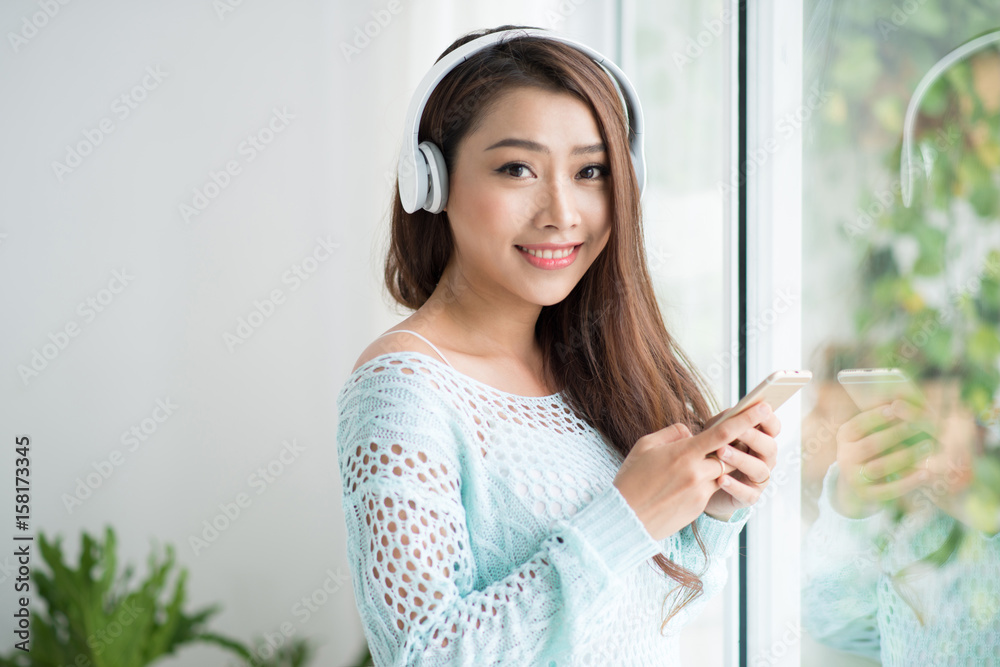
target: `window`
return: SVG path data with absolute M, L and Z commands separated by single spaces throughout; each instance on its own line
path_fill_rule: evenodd
M 729 153 L 734 137 L 725 130 L 734 122 L 731 76 L 732 43 L 736 16 L 728 3 L 721 0 L 662 3 L 648 0 L 623 3 L 622 67 L 639 91 L 646 123 L 647 188 L 642 198 L 648 267 L 667 327 L 710 385 L 719 403 L 726 404 L 733 398 L 738 356 L 734 353 L 729 300 L 735 275 L 727 258 L 736 254 L 728 233 L 730 214 L 726 193 L 732 190 Z M 727 648 L 718 638 L 736 609 L 737 578 L 731 575 L 726 594 L 714 597 L 681 635 L 681 655 L 684 665 L 724 665 Z
M 801 399 L 801 422 L 783 412 L 786 441 L 799 445 L 781 465 L 790 474 L 748 529 L 746 655 L 749 664 L 877 665 L 883 653 L 907 664 L 975 664 L 994 656 L 1000 593 L 985 572 L 995 572 L 1000 508 L 995 402 L 1000 354 L 999 224 L 1000 55 L 995 37 L 1000 17 L 983 2 L 838 3 L 810 0 L 797 7 L 750 4 L 746 16 L 745 188 L 747 379 L 751 385 L 774 367 L 809 367 L 817 378 Z M 895 366 L 912 378 L 937 419 L 922 424 L 939 444 L 930 450 L 932 479 L 919 490 L 857 512 L 855 520 L 820 512 L 822 483 L 837 455 L 836 433 L 859 409 L 835 376 L 841 369 Z M 894 461 L 897 471 L 875 462 L 876 482 L 891 482 L 889 475 L 915 474 L 925 458 L 917 445 L 924 436 L 915 428 L 910 443 Z M 848 474 L 858 476 L 867 457 L 848 467 Z M 786 314 L 777 311 L 784 298 L 791 302 Z

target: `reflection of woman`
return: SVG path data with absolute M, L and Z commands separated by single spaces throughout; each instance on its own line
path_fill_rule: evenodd
M 885 665 L 996 665 L 1000 658 L 1000 533 L 982 531 L 965 524 L 961 504 L 955 501 L 970 480 L 970 445 L 978 436 L 973 422 L 949 415 L 932 430 L 940 440 L 920 439 L 922 416 L 906 403 L 900 401 L 861 413 L 841 426 L 837 436 L 837 459 L 824 477 L 818 519 L 807 532 L 804 556 L 803 620 L 807 630 L 816 639 L 831 646 L 881 660 Z
M 607 72 L 580 51 L 556 41 L 515 34 L 504 43 L 478 51 L 449 73 L 432 92 L 420 122 L 420 138 L 434 140 L 446 160 L 450 192 L 443 213 L 406 213 L 396 193 L 385 278 L 394 299 L 417 312 L 365 349 L 339 395 L 338 454 L 357 603 L 376 664 L 588 664 L 675 665 L 677 631 L 705 599 L 720 590 L 726 576 L 723 562 L 771 474 L 779 423 L 765 404 L 711 427 L 705 394 L 664 328 L 645 266 L 636 175 L 630 164 L 626 111 Z M 575 245 L 566 262 L 545 261 L 565 253 L 536 247 Z M 738 438 L 750 448 L 749 454 L 729 444 Z M 468 35 L 450 46 L 447 53 L 479 35 Z

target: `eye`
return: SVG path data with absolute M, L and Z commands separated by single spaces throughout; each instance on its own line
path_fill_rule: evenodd
M 528 169 L 527 165 L 521 163 L 513 162 L 504 165 L 496 170 L 498 173 L 505 174 L 509 175 L 515 178 L 519 177 L 511 173 L 510 170 L 521 169 Z
M 592 165 L 588 165 L 581 170 L 581 174 L 590 170 L 599 170 L 599 175 L 592 178 L 586 178 L 583 180 L 597 180 L 601 178 L 607 177 L 610 173 L 610 169 L 606 165 L 600 164 L 594 164 Z

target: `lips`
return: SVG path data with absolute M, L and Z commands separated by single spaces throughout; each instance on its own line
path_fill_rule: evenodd
M 553 244 L 536 244 L 527 246 L 515 246 L 520 250 L 540 259 L 559 259 L 569 255 L 577 247 L 583 244 L 563 244 L 559 245 Z
M 533 247 L 515 246 L 523 258 L 534 267 L 548 270 L 565 268 L 574 262 L 578 255 L 582 243 L 578 245 L 565 245 L 554 250 L 550 247 L 537 250 Z

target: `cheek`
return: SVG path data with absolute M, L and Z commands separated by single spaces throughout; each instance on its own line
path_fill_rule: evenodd
M 598 253 L 603 252 L 607 245 L 610 238 L 612 225 L 609 221 L 603 227 L 602 231 L 598 232 Z

